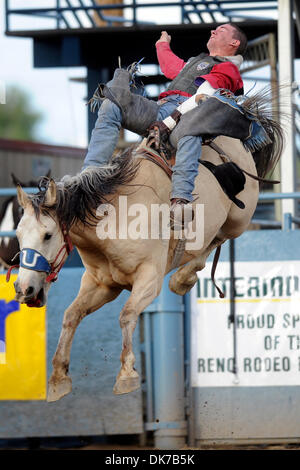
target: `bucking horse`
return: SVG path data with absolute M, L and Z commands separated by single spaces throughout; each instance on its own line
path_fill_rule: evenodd
M 230 135 L 209 136 L 211 145 L 203 145 L 201 161 L 195 184 L 193 205 L 195 216 L 188 229 L 179 232 L 171 230 L 168 223 L 164 223 L 164 209 L 169 207 L 169 199 L 171 188 L 171 171 L 169 162 L 162 159 L 157 151 L 149 146 L 149 139 L 112 157 L 108 166 L 89 167 L 77 175 L 56 182 L 52 179 L 43 179 L 38 194 L 28 195 L 18 186 L 18 200 L 24 211 L 22 218 L 17 228 L 17 235 L 20 246 L 20 265 L 17 279 L 15 283 L 16 300 L 37 308 L 46 304 L 51 283 L 57 279 L 60 269 L 74 245 L 77 249 L 85 268 L 77 297 L 65 311 L 58 345 L 52 362 L 53 369 L 48 386 L 47 401 L 56 401 L 72 391 L 71 378 L 68 373 L 72 341 L 77 327 L 85 317 L 115 299 L 125 289 L 131 293 L 121 311 L 119 318 L 122 336 L 121 366 L 112 391 L 116 394 L 124 394 L 138 389 L 140 385 L 139 375 L 135 367 L 135 358 L 132 347 L 132 337 L 140 314 L 160 293 L 165 275 L 176 268 L 170 279 L 169 288 L 178 295 L 185 295 L 197 282 L 197 272 L 204 268 L 207 257 L 227 240 L 240 236 L 249 226 L 258 201 L 260 181 L 273 169 L 281 154 L 283 139 L 281 128 L 266 111 L 267 98 L 259 93 L 253 97 L 245 99 L 242 106 L 252 117 L 248 122 L 250 127 L 259 123 L 267 137 L 267 143 L 250 152 L 241 140 Z M 235 170 L 239 173 L 236 192 L 231 188 Z M 205 106 L 213 96 L 200 105 Z

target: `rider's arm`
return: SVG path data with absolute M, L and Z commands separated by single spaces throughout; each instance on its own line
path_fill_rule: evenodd
M 159 40 L 156 44 L 156 48 L 158 61 L 162 72 L 167 78 L 173 80 L 179 73 L 183 68 L 185 64 L 185 61 L 177 56 L 173 53 L 168 42 L 159 42 Z

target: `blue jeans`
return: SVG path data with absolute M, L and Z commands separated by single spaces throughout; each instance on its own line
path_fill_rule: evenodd
M 98 166 L 106 165 L 116 148 L 122 123 L 122 116 L 120 108 L 108 99 L 105 99 L 100 107 L 97 120 L 91 136 L 87 154 L 84 161 L 83 170 L 89 166 Z M 195 136 L 186 136 L 179 140 L 176 155 L 176 163 L 173 168 L 172 185 L 172 189 L 171 198 L 182 198 L 192 202 L 193 199 L 192 192 L 194 188 L 194 180 L 198 173 L 199 159 L 201 155 L 201 147 L 202 141 L 201 137 Z M 187 98 L 180 95 L 171 95 L 166 103 L 162 104 L 158 109 L 157 120 L 163 120 L 173 112 Z

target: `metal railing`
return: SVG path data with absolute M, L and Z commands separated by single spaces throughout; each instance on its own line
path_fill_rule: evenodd
M 158 11 L 157 17 L 160 18 L 159 9 L 163 7 L 176 8 L 180 13 L 181 23 L 196 23 L 201 22 L 206 23 L 243 18 L 257 19 L 258 18 L 246 14 L 250 12 L 265 12 L 264 19 L 268 11 L 277 10 L 277 0 L 222 0 L 204 0 L 196 1 L 180 0 L 168 3 L 163 1 L 146 3 L 133 0 L 124 4 L 97 4 L 95 0 L 56 0 L 56 6 L 34 8 L 26 7 L 28 8 L 13 7 L 12 0 L 5 0 L 6 33 L 15 30 L 10 28 L 12 16 L 26 16 L 53 20 L 53 29 L 98 28 L 97 17 L 101 22 L 101 28 L 105 25 L 110 26 L 117 24 L 133 25 L 146 22 L 138 20 L 138 11 L 156 7 Z M 106 11 L 120 10 L 129 12 L 129 15 L 123 16 L 107 15 Z
M 266 226 L 276 228 L 281 228 L 284 230 L 290 230 L 293 228 L 293 224 L 300 226 L 300 218 L 292 215 L 291 213 L 284 213 L 282 222 L 274 220 L 258 219 L 253 218 L 251 222 L 254 224 L 258 224 L 262 227 Z M 300 200 L 300 192 L 286 193 L 275 193 L 272 192 L 268 193 L 263 193 L 259 195 L 259 202 L 271 202 L 277 200 L 292 199 L 296 200 Z

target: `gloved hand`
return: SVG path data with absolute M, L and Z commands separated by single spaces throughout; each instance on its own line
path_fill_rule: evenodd
M 155 147 L 159 149 L 158 143 L 161 142 L 163 143 L 167 141 L 171 131 L 167 125 L 162 121 L 155 121 L 149 126 L 148 130 L 149 134 L 154 136 L 155 138 Z
M 168 139 L 171 132 L 177 124 L 181 118 L 182 114 L 178 109 L 175 109 L 167 118 L 162 121 L 156 121 L 151 124 L 148 129 L 149 133 L 155 136 L 157 142 L 165 143 Z M 158 148 L 157 145 L 156 148 Z
M 170 134 L 176 125 L 179 121 L 182 114 L 177 108 L 167 118 L 162 121 L 156 121 L 151 124 L 148 129 L 148 133 L 147 144 L 151 147 L 154 143 L 154 148 L 167 160 L 171 159 L 170 151 L 170 147 L 168 144 L 168 139 Z

